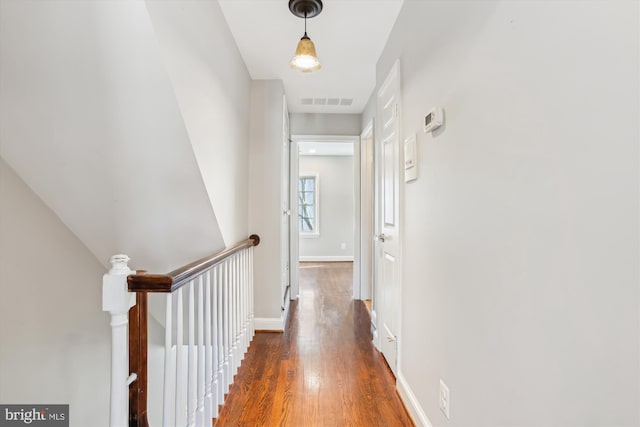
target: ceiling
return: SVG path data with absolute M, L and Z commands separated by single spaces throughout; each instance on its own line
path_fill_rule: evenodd
M 299 155 L 304 156 L 353 156 L 354 152 L 353 143 L 351 142 L 334 141 L 330 142 L 314 141 L 302 141 L 298 143 L 299 151 Z
M 323 68 L 314 73 L 303 73 L 291 69 L 288 64 L 294 53 L 297 43 L 304 32 L 304 20 L 295 16 L 288 10 L 288 0 L 219 0 L 222 10 L 252 79 L 282 79 L 287 98 L 289 111 L 293 113 L 362 113 L 375 86 L 375 67 L 404 0 L 323 0 L 324 7 L 321 15 L 307 20 L 307 33 L 314 43 Z

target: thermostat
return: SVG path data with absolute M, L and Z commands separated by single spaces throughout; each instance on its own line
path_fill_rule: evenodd
M 440 127 L 443 123 L 443 110 L 439 107 L 435 107 L 429 111 L 429 113 L 425 116 L 424 127 L 424 132 L 427 133 L 432 131 Z

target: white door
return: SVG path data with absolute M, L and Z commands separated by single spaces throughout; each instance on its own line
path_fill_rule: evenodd
M 280 192 L 282 211 L 281 236 L 281 262 L 282 306 L 285 316 L 288 312 L 290 283 L 290 221 L 291 214 L 290 205 L 290 189 L 289 185 L 290 177 L 289 139 L 290 135 L 289 128 L 289 119 L 286 104 L 286 98 L 283 101 L 283 130 L 281 156 L 281 169 L 282 173 L 281 178 L 281 192 Z M 284 320 L 286 323 L 286 316 Z
M 397 360 L 400 302 L 401 265 L 400 218 L 400 127 L 399 106 L 400 84 L 399 62 L 396 62 L 377 94 L 378 139 L 376 137 L 376 235 L 376 250 L 375 305 L 377 317 L 377 329 L 380 349 L 394 374 L 397 369 Z

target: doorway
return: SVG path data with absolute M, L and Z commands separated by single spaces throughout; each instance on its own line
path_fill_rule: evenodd
M 293 135 L 291 146 L 291 183 L 290 188 L 292 217 L 291 226 L 291 298 L 296 300 L 300 292 L 299 281 L 300 261 L 313 262 L 353 262 L 353 298 L 360 300 L 360 162 L 355 160 L 360 158 L 359 136 L 331 136 Z

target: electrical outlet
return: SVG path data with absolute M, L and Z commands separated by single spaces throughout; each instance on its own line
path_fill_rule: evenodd
M 344 250 L 345 250 L 347 246 L 346 243 L 341 243 L 341 249 Z
M 440 380 L 439 403 L 439 407 L 441 411 L 446 417 L 448 420 L 450 417 L 450 399 L 449 390 L 445 383 L 441 380 Z

